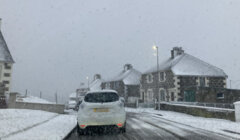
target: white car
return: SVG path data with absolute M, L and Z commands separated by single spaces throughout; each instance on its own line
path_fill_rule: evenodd
M 112 90 L 102 90 L 98 91 L 88 92 L 82 101 L 82 102 L 79 107 L 77 119 L 77 127 L 78 133 L 82 135 L 86 133 L 88 127 L 97 126 L 114 126 L 114 127 L 119 129 L 121 133 L 122 132 L 126 132 L 126 114 L 124 106 L 124 104 L 118 95 L 116 91 Z

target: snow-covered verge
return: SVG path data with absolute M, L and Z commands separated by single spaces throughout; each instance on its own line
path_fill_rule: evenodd
M 35 140 L 33 139 L 42 140 L 61 140 L 67 136 L 75 127 L 77 123 L 76 121 L 76 117 L 72 115 L 60 115 L 47 122 L 32 128 L 24 132 L 19 133 L 3 139 L 4 140 L 17 140 L 15 139 L 22 140 Z
M 240 123 L 238 122 L 234 122 L 227 120 L 211 118 L 195 117 L 197 116 L 188 115 L 183 113 L 179 113 L 170 111 L 160 111 L 148 108 L 140 108 L 136 109 L 132 108 L 126 108 L 127 113 L 128 112 L 141 113 L 148 113 L 153 116 L 156 115 L 160 118 L 162 118 L 167 120 L 172 121 L 179 123 L 197 128 L 203 129 L 209 131 L 210 131 L 221 134 L 240 139 Z M 232 133 L 228 133 L 231 132 L 233 132 Z M 235 131 L 236 134 L 234 134 Z M 225 131 L 230 131 L 228 132 Z
M 15 133 L 31 127 L 33 127 L 33 126 L 48 120 L 56 116 L 58 114 L 47 112 L 34 110 L 18 109 L 0 109 L 0 139 L 3 137 L 10 135 L 13 133 Z
M 35 139 L 42 140 L 49 139 L 60 140 L 62 139 L 70 133 L 76 125 L 76 116 L 74 115 L 59 115 L 59 114 L 42 111 L 35 110 L 17 109 L 0 109 L 0 139 L 4 140 L 6 139 L 31 140 Z
M 41 98 L 33 96 L 28 96 L 26 97 L 17 97 L 16 101 L 21 102 L 36 103 L 51 104 L 56 104 L 54 103 Z

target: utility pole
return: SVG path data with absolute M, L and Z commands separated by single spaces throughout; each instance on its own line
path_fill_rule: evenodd
M 86 77 L 88 84 L 88 92 L 90 90 L 89 87 L 89 77 L 88 76 Z
M 40 90 L 40 98 L 42 98 L 42 92 Z
M 232 80 L 230 80 L 230 89 L 232 89 Z
M 153 46 L 153 49 L 157 51 L 157 85 L 158 99 L 158 110 L 160 110 L 160 97 L 159 84 L 159 75 L 160 77 L 159 72 L 159 56 L 158 47 L 157 46 Z

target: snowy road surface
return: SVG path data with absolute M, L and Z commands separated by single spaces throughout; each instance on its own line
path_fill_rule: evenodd
M 201 129 L 197 128 L 187 125 L 178 123 L 162 118 L 160 114 L 158 115 L 154 115 L 147 113 L 144 112 L 140 113 L 128 112 L 127 115 L 127 132 L 123 134 L 119 134 L 118 132 L 113 130 L 109 132 L 109 131 L 102 133 L 92 132 L 94 133 L 82 136 L 78 136 L 76 129 L 69 136 L 66 140 L 75 140 L 79 139 L 84 140 L 92 140 L 96 139 L 111 140 L 155 140 L 153 139 L 159 140 L 163 139 L 164 140 L 224 140 L 233 139 L 233 138 L 223 135 L 211 132 Z

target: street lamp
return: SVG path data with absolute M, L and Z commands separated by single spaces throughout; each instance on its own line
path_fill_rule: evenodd
M 152 47 L 154 51 L 155 50 L 157 53 L 157 84 L 158 98 L 158 110 L 160 110 L 160 97 L 159 84 L 159 58 L 158 47 L 155 45 Z
M 89 77 L 87 75 L 86 79 L 88 80 L 88 91 L 89 89 Z

